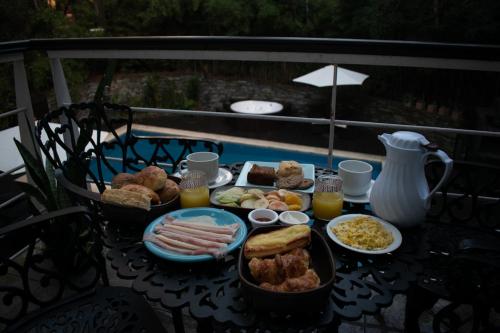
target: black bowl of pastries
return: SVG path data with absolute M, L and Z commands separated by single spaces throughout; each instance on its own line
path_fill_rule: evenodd
M 178 186 L 180 179 L 169 175 L 161 168 L 154 166 L 149 166 L 134 174 L 124 173 L 120 173 L 114 176 L 111 183 L 111 189 L 106 189 L 101 195 L 102 206 L 104 215 L 108 220 L 120 222 L 148 223 L 167 212 L 178 208 L 179 204 L 179 196 L 180 190 Z
M 292 227 L 276 226 L 271 226 L 255 228 L 251 231 L 240 252 L 238 267 L 239 275 L 245 298 L 249 304 L 259 311 L 273 312 L 283 314 L 311 312 L 321 311 L 327 303 L 333 286 L 335 275 L 335 268 L 333 256 L 327 243 L 320 233 L 306 225 L 297 225 Z

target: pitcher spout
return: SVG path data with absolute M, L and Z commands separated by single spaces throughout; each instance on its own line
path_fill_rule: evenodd
M 392 135 L 387 133 L 385 133 L 381 135 L 378 135 L 378 139 L 384 144 L 385 148 L 387 148 L 389 141 Z

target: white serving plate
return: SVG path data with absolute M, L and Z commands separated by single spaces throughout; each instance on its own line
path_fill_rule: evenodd
M 333 219 L 328 223 L 326 227 L 328 236 L 336 243 L 341 246 L 350 250 L 361 253 L 368 254 L 383 254 L 391 252 L 397 249 L 401 245 L 402 241 L 402 236 L 399 230 L 391 224 L 377 217 L 368 215 L 360 214 L 349 214 L 339 216 Z M 340 223 L 354 218 L 359 216 L 369 216 L 375 220 L 381 223 L 388 231 L 392 233 L 393 237 L 393 241 L 387 248 L 379 250 L 367 250 L 355 248 L 341 242 L 336 236 L 331 229 L 331 228 Z
M 254 163 L 260 166 L 271 167 L 275 168 L 276 171 L 279 166 L 279 162 L 274 162 L 252 161 L 246 161 L 236 182 L 235 186 L 256 186 L 266 188 L 275 188 L 275 186 L 267 186 L 254 184 L 247 182 L 247 175 L 251 168 Z M 304 178 L 308 178 L 314 180 L 315 178 L 315 168 L 313 164 L 300 164 L 303 170 Z M 314 193 L 314 183 L 311 187 L 305 190 L 292 190 L 294 191 L 306 193 Z

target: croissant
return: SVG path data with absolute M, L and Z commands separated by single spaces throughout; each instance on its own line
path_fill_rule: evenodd
M 284 255 L 276 254 L 274 259 L 266 259 L 252 258 L 249 264 L 250 272 L 256 281 L 261 282 L 267 282 L 271 284 L 279 284 L 285 281 L 285 279 L 301 276 L 308 270 L 310 255 L 306 250 L 297 248 Z
M 308 269 L 304 274 L 298 277 L 292 278 L 288 278 L 280 284 L 275 285 L 267 282 L 261 283 L 260 287 L 273 291 L 281 292 L 285 292 L 302 291 L 313 289 L 319 286 L 320 280 L 316 272 L 312 269 Z

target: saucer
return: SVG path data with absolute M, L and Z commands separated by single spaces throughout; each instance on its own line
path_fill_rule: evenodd
M 362 204 L 369 203 L 370 199 L 371 190 L 375 181 L 376 180 L 371 180 L 369 189 L 368 189 L 366 193 L 358 196 L 352 196 L 344 193 L 344 201 L 352 203 L 357 203 Z
M 233 177 L 232 173 L 228 170 L 223 168 L 219 168 L 218 173 L 218 175 L 216 179 L 208 184 L 209 189 L 213 189 L 227 184 L 231 181 Z M 180 172 L 176 172 L 176 173 L 172 175 L 176 177 L 182 178 Z

